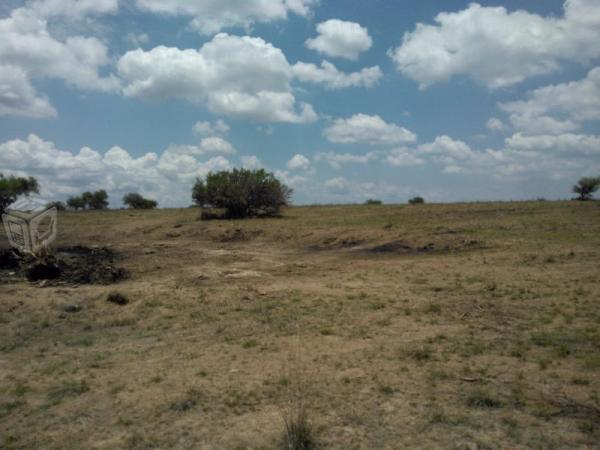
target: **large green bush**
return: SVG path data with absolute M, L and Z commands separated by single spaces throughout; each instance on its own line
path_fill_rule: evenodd
M 11 176 L 6 177 L 0 173 L 0 214 L 2 214 L 7 207 L 16 200 L 19 195 L 27 195 L 31 193 L 39 193 L 39 186 L 37 180 L 32 177 L 27 178 Z
M 208 174 L 206 180 L 198 179 L 193 188 L 192 197 L 195 203 L 202 207 L 210 207 L 224 209 L 226 218 L 238 218 L 277 215 L 282 207 L 287 205 L 293 191 L 278 180 L 272 173 L 268 173 L 263 169 L 256 170 L 234 169 L 230 171 L 222 171 Z

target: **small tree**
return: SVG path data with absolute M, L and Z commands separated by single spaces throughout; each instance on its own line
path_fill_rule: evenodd
M 240 218 L 258 216 L 272 216 L 279 213 L 280 208 L 287 205 L 293 191 L 282 183 L 272 174 L 263 170 L 234 169 L 230 171 L 222 171 L 215 173 L 209 173 L 205 180 L 198 179 L 193 187 L 192 198 L 201 208 L 206 206 L 225 209 L 227 218 Z
M 139 193 L 128 193 L 123 198 L 123 204 L 124 204 L 133 209 L 152 209 L 156 208 L 158 204 L 156 201 L 142 197 Z
M 53 208 L 53 207 L 57 209 L 57 211 L 63 211 L 66 209 L 66 205 L 61 201 L 53 201 L 46 204 L 47 208 Z
M 32 193 L 39 193 L 39 186 L 37 180 L 32 177 L 27 178 L 11 176 L 5 177 L 0 172 L 0 214 L 3 213 L 7 206 L 8 206 L 16 200 L 19 195 L 28 195 Z
M 100 190 L 93 193 L 88 203 L 88 209 L 100 210 L 107 209 L 109 204 L 108 199 L 108 195 L 105 190 Z
M 67 200 L 67 205 L 71 208 L 76 210 L 83 209 L 101 210 L 107 208 L 109 204 L 108 199 L 108 195 L 105 190 L 98 190 L 100 191 L 93 192 L 85 191 L 81 196 L 77 196 L 71 197 Z
M 408 203 L 412 205 L 421 204 L 425 203 L 425 201 L 423 197 L 417 196 L 408 200 Z
M 582 201 L 586 201 L 591 199 L 593 195 L 600 187 L 600 177 L 584 177 L 579 180 L 577 184 L 572 187 L 572 192 L 580 195 L 575 199 Z
M 382 201 L 377 199 L 369 199 L 365 201 L 365 205 L 382 205 Z
M 82 197 L 80 196 L 74 196 L 67 199 L 67 206 L 71 209 L 77 210 L 85 208 L 86 204 Z

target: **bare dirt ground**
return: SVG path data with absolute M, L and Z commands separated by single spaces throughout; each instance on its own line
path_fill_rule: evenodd
M 80 247 L 116 257 L 99 263 L 103 272 L 124 269 L 128 276 L 120 282 L 81 278 L 28 282 L 2 251 L 0 265 L 0 448 L 53 449 L 277 449 L 289 400 L 300 391 L 319 448 L 358 449 L 437 448 L 597 448 L 600 436 L 600 202 L 523 202 L 410 206 L 345 206 L 289 208 L 281 219 L 201 222 L 198 209 L 61 213 L 58 252 Z M 106 300 L 115 291 L 129 299 L 127 305 Z

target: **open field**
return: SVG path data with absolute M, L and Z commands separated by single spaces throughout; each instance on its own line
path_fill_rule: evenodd
M 357 449 L 432 448 L 596 448 L 600 438 L 600 202 L 521 202 L 408 206 L 338 206 L 289 208 L 282 219 L 200 222 L 198 209 L 60 213 L 60 239 L 56 246 L 108 246 L 122 256 L 114 263 L 128 270 L 129 278 L 113 285 L 34 283 L 7 278 L 0 279 L 0 448 L 96 449 L 276 449 L 283 429 L 282 416 L 298 394 L 305 399 L 308 417 L 320 448 Z M 116 290 L 131 300 L 126 306 L 107 302 L 107 295 Z M 76 312 L 65 312 L 65 304 L 82 308 Z

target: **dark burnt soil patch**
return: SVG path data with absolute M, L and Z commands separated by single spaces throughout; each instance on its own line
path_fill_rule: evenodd
M 339 238 L 333 237 L 329 237 L 324 239 L 320 242 L 316 244 L 309 247 L 310 250 L 319 251 L 331 250 L 342 249 L 350 249 L 361 245 L 364 241 L 361 239 L 349 237 Z
M 94 248 L 79 246 L 57 248 L 53 253 L 42 258 L 35 259 L 31 257 L 18 257 L 12 251 L 6 252 L 0 250 L 0 278 L 6 280 L 25 278 L 29 281 L 37 281 L 46 280 L 62 284 L 98 284 L 105 285 L 115 283 L 127 277 L 126 270 L 114 264 L 121 257 L 110 249 L 103 247 Z
M 422 246 L 414 247 L 408 244 L 401 240 L 396 240 L 389 242 L 369 248 L 367 251 L 371 253 L 425 253 L 434 251 L 436 247 L 434 243 L 429 243 Z
M 249 231 L 238 228 L 233 228 L 224 231 L 217 236 L 214 240 L 221 242 L 239 242 L 248 241 L 253 239 L 257 237 L 261 234 L 260 230 Z
M 448 253 L 471 250 L 475 250 L 488 248 L 485 244 L 479 241 L 467 239 L 457 239 L 453 240 L 437 242 L 430 242 L 423 244 L 416 244 L 400 240 L 395 240 L 365 249 L 366 253 L 375 254 L 439 254 Z

